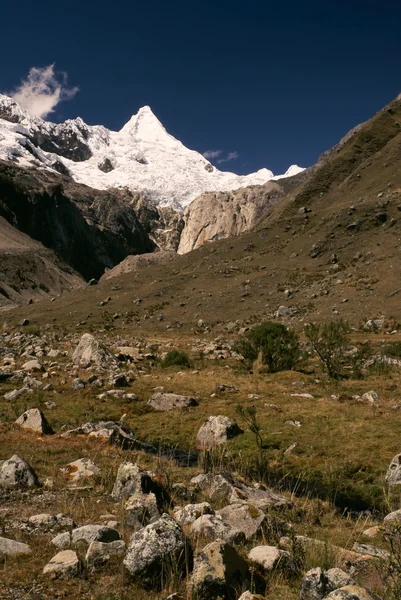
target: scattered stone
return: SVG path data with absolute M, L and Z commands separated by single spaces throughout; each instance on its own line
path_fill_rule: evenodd
M 44 575 L 49 575 L 53 577 L 68 576 L 73 577 L 79 575 L 80 563 L 77 554 L 71 550 L 66 550 L 61 552 L 60 552 L 52 558 L 48 564 L 44 567 L 43 572 Z
M 341 587 L 353 584 L 353 582 L 349 575 L 340 569 L 336 568 L 325 571 L 318 567 L 310 570 L 306 573 L 301 583 L 300 600 L 321 600 L 333 591 Z
M 250 577 L 250 573 L 246 562 L 230 544 L 220 541 L 216 541 L 209 544 L 197 555 L 190 583 L 193 597 L 205 600 L 215 600 L 220 597 L 230 600 L 236 599 L 243 589 L 249 585 Z
M 384 519 L 384 524 L 388 525 L 394 523 L 400 523 L 401 525 L 401 508 L 397 510 L 392 512 L 387 515 Z
M 172 393 L 157 393 L 152 395 L 148 401 L 147 404 L 153 408 L 158 411 L 169 411 L 175 409 L 182 409 L 187 408 L 193 406 L 197 406 L 199 402 L 198 398 L 180 395 Z
M 230 543 L 241 543 L 245 541 L 245 536 L 243 532 L 233 528 L 229 523 L 224 522 L 221 516 L 217 515 L 206 514 L 201 516 L 193 522 L 190 528 L 190 536 L 203 539 L 204 538 L 216 540 L 217 539 L 223 540 Z
M 107 543 L 98 541 L 94 541 L 90 543 L 86 556 L 86 561 L 88 565 L 95 566 L 103 564 L 109 561 L 112 557 L 124 555 L 126 545 L 123 540 L 117 540 Z
M 125 517 L 125 524 L 135 530 L 138 530 L 159 519 L 161 515 L 159 509 L 158 502 L 155 494 L 151 492 L 149 493 L 136 492 L 134 495 L 129 496 L 124 505 Z
M 289 553 L 274 546 L 261 545 L 253 548 L 248 554 L 248 559 L 252 562 L 256 563 L 262 567 L 266 571 L 270 571 L 276 568 L 282 560 L 289 558 Z
M 285 497 L 274 492 L 260 483 L 253 487 L 244 483 L 230 474 L 226 473 L 221 473 L 217 475 L 207 474 L 201 475 L 191 479 L 191 483 L 203 492 L 207 493 L 209 497 L 213 502 L 228 503 L 232 504 L 237 503 L 246 502 L 263 511 L 272 506 L 282 506 L 289 505 L 290 501 Z
M 0 461 L 0 487 L 8 488 L 19 487 L 32 487 L 38 485 L 38 479 L 35 472 L 25 460 L 17 455 L 13 455 L 10 459 L 4 461 Z
M 115 483 L 111 495 L 114 501 L 118 502 L 131 496 L 138 494 L 149 494 L 150 492 L 154 493 L 156 497 L 162 497 L 162 488 L 150 477 L 149 473 L 143 470 L 136 464 L 127 462 L 129 463 L 122 463 L 118 470 Z
M 25 394 L 29 393 L 32 391 L 29 387 L 25 386 L 22 388 L 13 390 L 4 394 L 4 399 L 8 401 L 13 401 Z
M 365 589 L 355 585 L 348 585 L 332 592 L 322 600 L 380 600 L 376 595 L 372 595 Z
M 23 413 L 15 422 L 16 424 L 25 429 L 29 429 L 38 433 L 45 435 L 53 434 L 54 433 L 51 427 L 40 409 L 34 408 L 35 409 L 30 409 Z
M 81 458 L 62 467 L 60 469 L 64 476 L 64 478 L 71 482 L 75 483 L 84 479 L 92 477 L 100 473 L 100 470 L 97 466 L 91 459 L 87 458 Z
M 161 518 L 154 523 L 148 525 L 132 535 L 128 547 L 124 561 L 124 565 L 133 579 L 140 579 L 142 583 L 151 587 L 160 588 L 162 583 L 163 566 L 173 563 L 176 573 L 185 572 L 186 560 L 190 563 L 190 555 L 183 532 L 174 519 L 167 514 L 163 514 Z
M 114 356 L 109 352 L 105 346 L 89 333 L 84 333 L 77 347 L 74 352 L 72 357 L 74 364 L 80 364 L 83 366 L 87 366 L 92 363 L 95 363 L 103 366 L 109 364 L 116 362 Z
M 223 508 L 217 511 L 216 514 L 223 519 L 224 523 L 228 524 L 234 529 L 243 533 L 246 539 L 250 539 L 260 531 L 266 516 L 264 512 L 249 503 L 244 502 L 242 503 L 234 503 Z
M 289 425 L 295 427 L 301 427 L 301 422 L 300 422 L 296 420 L 289 420 L 285 422 L 285 425 Z
M 73 380 L 71 384 L 73 390 L 78 391 L 85 388 L 85 384 L 83 380 L 79 378 L 77 378 Z
M 246 591 L 240 596 L 239 600 L 266 600 L 266 598 L 258 594 L 254 594 L 249 591 Z
M 129 384 L 126 377 L 124 373 L 119 373 L 111 376 L 109 380 L 109 384 L 114 387 L 129 387 Z
M 16 541 L 6 538 L 0 537 L 0 556 L 13 556 L 28 555 L 32 553 L 31 548 L 27 544 Z
M 76 527 L 76 525 L 73 519 L 61 513 L 56 515 L 51 514 L 47 513 L 43 513 L 31 516 L 28 520 L 28 524 L 32 526 L 36 529 L 44 532 L 63 529 L 72 529 Z
M 237 393 L 239 390 L 235 386 L 223 384 L 219 384 L 218 386 L 217 384 L 216 391 L 218 393 L 225 393 L 223 392 Z
M 285 450 L 284 455 L 285 456 L 287 456 L 291 454 L 295 448 L 299 445 L 298 442 L 295 442 L 292 444 Z
M 92 541 L 98 541 L 107 543 L 122 539 L 121 536 L 117 530 L 103 525 L 94 525 L 89 524 L 73 529 L 71 533 L 70 532 L 62 533 L 51 540 L 51 543 L 58 548 L 65 549 L 70 546 L 74 546 L 79 542 L 84 542 L 89 545 Z
M 34 371 L 38 372 L 44 370 L 42 365 L 38 360 L 34 359 L 29 361 L 28 361 L 22 365 L 22 369 L 25 371 L 30 372 Z
M 380 527 L 376 526 L 373 526 L 363 531 L 363 535 L 369 538 L 373 538 L 378 536 L 381 530 L 380 531 Z
M 201 427 L 198 432 L 196 439 L 196 446 L 197 450 L 208 450 L 218 446 L 235 437 L 243 432 L 233 420 L 225 416 L 220 415 L 218 416 L 211 416 Z
M 182 526 L 191 524 L 195 521 L 200 517 L 207 514 L 212 515 L 214 514 L 214 510 L 209 503 L 205 502 L 194 504 L 189 504 L 182 508 L 176 509 L 174 512 L 174 517 L 181 527 Z
M 360 554 L 373 556 L 385 559 L 389 558 L 390 554 L 389 552 L 383 549 L 379 548 L 366 544 L 362 544 L 355 542 L 352 547 L 353 551 L 360 553 Z
M 388 468 L 385 478 L 386 482 L 390 485 L 397 485 L 401 484 L 401 453 L 394 456 Z

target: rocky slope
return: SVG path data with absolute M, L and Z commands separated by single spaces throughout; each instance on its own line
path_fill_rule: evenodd
M 42 299 L 49 295 L 56 296 L 63 292 L 84 288 L 86 282 L 52 251 L 10 225 L 4 218 L 0 216 L 0 309 L 6 308 L 30 301 Z
M 31 116 L 9 97 L 0 94 L 0 159 L 12 161 L 21 166 L 29 165 L 70 176 L 76 181 L 97 189 L 120 188 L 125 187 L 145 195 L 154 202 L 180 210 L 203 192 L 212 191 L 230 190 L 249 185 L 262 184 L 274 177 L 271 171 L 264 169 L 247 176 L 240 176 L 227 172 L 221 172 L 199 153 L 190 150 L 168 133 L 149 107 L 143 107 L 117 133 L 100 126 L 89 126 L 79 118 L 59 124 L 53 124 Z M 288 169 L 286 176 L 297 174 L 302 169 L 294 165 Z

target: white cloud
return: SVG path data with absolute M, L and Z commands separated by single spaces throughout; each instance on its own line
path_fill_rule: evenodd
M 217 158 L 222 155 L 222 150 L 208 150 L 204 152 L 203 155 L 206 159 L 212 159 L 212 160 Z
M 238 159 L 239 157 L 239 153 L 235 151 L 227 154 L 226 156 L 219 159 L 217 161 L 219 164 L 227 162 Z
M 213 160 L 216 159 L 216 162 L 219 164 L 235 160 L 239 158 L 239 153 L 235 151 L 228 153 L 224 156 L 222 155 L 224 154 L 222 150 L 208 150 L 203 153 L 204 157 L 209 160 Z
M 32 115 L 44 118 L 54 111 L 59 102 L 70 99 L 79 91 L 78 87 L 67 88 L 67 75 L 64 73 L 56 73 L 54 67 L 54 63 L 45 67 L 41 68 L 32 67 L 27 76 L 16 89 L 8 94 Z

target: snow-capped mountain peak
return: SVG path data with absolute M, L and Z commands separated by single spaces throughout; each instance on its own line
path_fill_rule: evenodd
M 96 189 L 127 187 L 132 190 L 141 192 L 156 203 L 181 210 L 204 191 L 228 191 L 251 185 L 256 185 L 285 176 L 292 176 L 304 169 L 293 165 L 283 176 L 274 177 L 271 171 L 265 168 L 246 176 L 220 171 L 198 152 L 188 149 L 178 140 L 169 134 L 149 106 L 143 106 L 117 133 L 102 126 L 88 126 L 80 117 L 57 124 L 51 123 L 30 115 L 11 98 L 0 93 L 0 158 L 26 166 L 34 166 L 41 169 L 56 170 Z

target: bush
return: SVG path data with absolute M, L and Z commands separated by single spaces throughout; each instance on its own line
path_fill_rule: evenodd
M 335 379 L 343 379 L 352 376 L 358 379 L 362 378 L 363 373 L 363 369 L 367 360 L 371 355 L 372 351 L 369 344 L 361 344 L 359 347 L 351 346 L 348 335 L 350 332 L 350 325 L 345 321 L 341 319 L 323 325 L 315 324 L 306 325 L 305 330 L 305 334 L 309 341 L 315 353 L 317 354 L 329 376 Z
M 266 369 L 270 373 L 293 369 L 302 357 L 298 335 L 292 330 L 287 329 L 283 324 L 272 322 L 264 322 L 259 325 L 254 327 L 247 332 L 246 337 L 237 344 L 237 351 L 252 365 L 258 358 Z
M 400 358 L 401 356 L 401 342 L 392 342 L 387 344 L 386 344 L 383 349 L 383 354 L 390 357 L 395 358 Z
M 335 379 L 340 379 L 346 377 L 346 354 L 349 349 L 349 345 L 348 334 L 350 330 L 348 323 L 342 320 L 333 321 L 323 325 L 317 324 L 308 324 L 305 328 L 305 334 L 309 341 L 315 353 L 317 354 L 329 376 Z
M 187 354 L 183 351 L 173 350 L 168 352 L 165 358 L 162 362 L 162 366 L 165 368 L 173 366 L 177 366 L 181 367 L 190 368 L 191 364 L 190 360 Z

